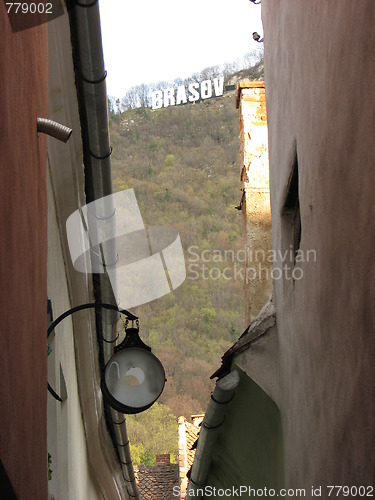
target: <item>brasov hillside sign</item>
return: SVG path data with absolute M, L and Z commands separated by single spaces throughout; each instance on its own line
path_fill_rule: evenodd
M 194 102 L 200 99 L 207 99 L 213 97 L 213 92 L 215 97 L 223 95 L 224 85 L 224 76 L 211 80 L 205 80 L 200 83 L 196 82 L 190 83 L 187 88 L 183 85 L 181 85 L 176 88 L 169 88 L 162 90 L 152 91 L 152 109 L 159 109 L 163 107 L 173 106 L 181 104 L 185 104 L 188 102 Z

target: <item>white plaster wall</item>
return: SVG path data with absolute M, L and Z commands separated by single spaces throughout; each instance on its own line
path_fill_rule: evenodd
M 95 481 L 91 474 L 87 455 L 86 440 L 82 419 L 82 413 L 78 393 L 72 323 L 70 316 L 57 326 L 50 343 L 53 352 L 48 358 L 48 368 L 50 384 L 60 395 L 60 363 L 62 368 L 66 384 L 68 397 L 63 403 L 57 401 L 48 393 L 48 450 L 52 456 L 52 479 L 49 483 L 49 493 L 53 495 L 56 500 L 94 500 L 102 498 Z M 48 187 L 48 281 L 47 285 L 48 297 L 52 302 L 53 313 L 54 319 L 71 307 L 60 240 L 60 235 L 56 215 L 55 205 L 50 176 L 48 167 L 47 175 Z
M 277 334 L 277 327 L 274 325 L 255 341 L 251 344 L 250 348 L 235 357 L 235 364 L 241 368 L 245 373 L 265 391 L 276 404 L 280 404 L 279 393 L 278 339 Z
M 64 277 L 70 302 L 74 306 L 94 302 L 92 276 L 77 272 L 72 266 L 65 228 L 66 220 L 74 211 L 85 204 L 83 159 L 82 154 L 82 143 L 70 39 L 70 30 L 68 16 L 62 16 L 48 23 L 50 76 L 49 81 L 49 118 L 72 128 L 73 132 L 67 144 L 48 137 L 48 155 L 50 179 L 56 212 L 55 223 L 59 233 L 60 249 L 64 260 L 59 264 L 65 273 Z M 75 313 L 71 318 L 74 325 L 74 342 L 77 373 L 71 377 L 77 380 L 81 407 L 81 417 L 85 431 L 87 456 L 90 464 L 91 479 L 85 472 L 87 464 L 82 463 L 83 473 L 80 479 L 89 496 L 95 481 L 103 498 L 110 500 L 121 498 L 127 498 L 126 487 L 119 462 L 106 426 L 100 383 L 100 375 L 94 311 Z M 78 473 L 74 455 L 63 465 L 70 475 L 74 484 Z M 73 415 L 77 415 L 77 410 L 65 413 L 68 433 L 71 425 L 77 425 Z M 55 318 L 70 307 L 69 301 L 65 300 L 64 306 L 55 313 Z M 64 286 L 56 275 L 53 279 L 58 292 Z M 76 444 L 79 452 L 77 457 L 83 457 L 83 443 L 78 440 Z M 69 441 L 62 440 L 61 444 L 65 449 L 66 454 L 71 452 L 68 449 Z M 64 360 L 71 359 L 70 352 L 62 355 Z M 95 498 L 82 496 L 80 500 Z

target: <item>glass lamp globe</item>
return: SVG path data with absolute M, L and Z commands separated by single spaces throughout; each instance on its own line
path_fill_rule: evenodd
M 163 391 L 165 383 L 165 372 L 160 360 L 148 350 L 143 347 L 126 347 L 117 351 L 112 357 L 106 365 L 102 379 L 102 389 L 103 395 L 108 404 L 116 410 L 122 413 L 129 414 L 133 414 L 141 412 L 147 409 L 156 401 Z

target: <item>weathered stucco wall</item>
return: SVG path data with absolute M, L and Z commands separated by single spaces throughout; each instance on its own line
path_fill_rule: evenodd
M 240 381 L 227 412 L 215 446 L 215 450 L 206 484 L 209 488 L 230 489 L 230 494 L 226 494 L 225 498 L 238 498 L 238 491 L 241 486 L 256 489 L 272 488 L 276 491 L 283 487 L 284 476 L 283 465 L 283 447 L 280 414 L 277 406 L 265 392 L 241 370 L 236 365 L 235 367 L 240 375 Z M 246 494 L 242 493 L 243 498 L 253 497 L 254 493 Z M 223 495 L 218 494 L 214 498 L 218 498 Z M 232 489 L 237 490 L 237 495 Z
M 241 151 L 241 178 L 243 194 L 241 205 L 243 217 L 243 231 L 246 256 L 244 289 L 245 293 L 245 321 L 248 325 L 257 315 L 268 300 L 272 290 L 272 260 L 269 260 L 269 253 L 272 248 L 271 213 L 270 208 L 269 174 L 267 122 L 264 82 L 249 82 L 245 81 L 239 83 L 236 105 L 239 111 Z
M 49 394 L 47 402 L 48 422 L 47 432 L 48 451 L 51 455 L 52 460 L 51 469 L 53 470 L 51 479 L 48 483 L 48 491 L 51 498 L 62 500 L 86 499 L 97 500 L 102 497 L 98 491 L 96 479 L 91 470 L 87 450 L 85 431 L 82 418 L 82 411 L 78 392 L 72 317 L 67 317 L 50 336 L 48 343 L 52 350 L 48 358 L 48 381 L 59 395 L 63 395 L 60 374 L 60 368 L 66 385 L 67 398 L 62 403 L 57 401 Z M 48 164 L 47 177 L 48 199 L 48 275 L 47 289 L 48 296 L 52 303 L 54 320 L 61 314 L 71 308 L 66 272 L 66 268 L 61 243 L 61 237 L 49 169 Z M 62 168 L 62 165 L 55 165 L 55 168 Z M 81 275 L 82 282 L 85 277 Z
M 66 242 L 65 220 L 77 207 L 79 198 L 81 204 L 85 204 L 84 191 L 84 172 L 82 160 L 81 134 L 71 52 L 69 22 L 67 16 L 63 16 L 48 24 L 49 40 L 49 118 L 72 128 L 73 132 L 68 142 L 64 143 L 48 136 L 47 145 L 48 150 L 47 173 L 48 225 L 47 293 L 52 305 L 54 320 L 73 306 L 94 301 L 93 296 L 89 294 L 89 281 L 86 275 L 71 271 L 71 261 Z M 90 499 L 96 500 L 100 496 L 95 474 L 91 468 L 83 420 L 83 416 L 87 408 L 87 397 L 79 398 L 77 375 L 77 367 L 94 379 L 94 371 L 84 363 L 76 364 L 76 353 L 74 343 L 74 336 L 83 337 L 94 330 L 87 319 L 89 315 L 83 311 L 65 319 L 51 336 L 48 343 L 52 348 L 52 352 L 48 357 L 48 379 L 53 388 L 61 395 L 62 389 L 60 382 L 60 366 L 66 383 L 67 399 L 58 403 L 49 393 L 47 401 L 48 421 L 48 451 L 52 457 L 52 477 L 48 484 L 49 496 L 57 500 Z M 85 349 L 90 352 L 93 347 L 86 341 Z
M 58 499 L 71 499 L 122 498 L 125 494 L 120 488 L 125 489 L 120 466 L 106 426 L 100 385 L 99 358 L 95 327 L 95 312 L 83 311 L 66 318 L 57 328 L 53 346 L 54 350 L 48 360 L 49 375 L 55 388 L 59 391 L 59 369 L 61 364 L 67 387 L 68 399 L 62 403 L 58 403 L 48 394 L 48 448 L 52 455 L 54 473 L 49 483 L 50 491 Z M 67 219 L 79 206 L 85 205 L 86 201 L 84 189 L 85 183 L 82 155 L 82 141 L 72 57 L 68 16 L 62 16 L 48 24 L 49 36 L 50 71 L 49 86 L 49 118 L 72 128 L 73 133 L 66 144 L 49 137 L 48 142 L 48 264 L 48 295 L 51 300 L 55 319 L 72 306 L 94 302 L 91 276 L 73 269 L 65 227 Z
M 301 279 L 276 279 L 274 283 L 280 355 L 281 409 L 284 430 L 286 481 L 288 487 L 323 487 L 323 497 L 328 499 L 327 485 L 367 485 L 375 483 L 375 338 L 374 334 L 375 314 L 375 208 L 374 197 L 375 175 L 375 84 L 375 4 L 373 0 L 339 1 L 262 0 L 265 48 L 265 76 L 268 120 L 273 243 L 275 250 L 281 250 L 276 267 L 281 268 L 286 263 L 293 268 L 298 265 L 302 272 Z M 293 245 L 290 217 L 281 214 L 296 154 L 298 158 L 299 193 L 302 233 L 300 248 L 305 261 L 294 264 L 293 258 L 281 256 Z
M 46 400 L 47 396 L 46 353 L 46 268 L 47 250 L 46 161 L 46 137 L 37 134 L 37 117 L 48 117 L 48 57 L 46 24 L 13 34 L 2 2 L 0 8 L 0 29 L 2 44 L 0 59 L 0 107 L 1 111 L 0 130 L 0 198 L 1 202 L 0 219 L 1 236 L 0 241 L 0 280 L 1 284 L 0 301 L 2 316 L 0 339 L 0 457 L 18 499 L 46 499 L 47 492 Z

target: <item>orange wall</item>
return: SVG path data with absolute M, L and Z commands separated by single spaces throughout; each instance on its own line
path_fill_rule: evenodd
M 3 2 L 0 6 L 0 29 L 2 44 L 0 59 L 0 201 L 1 205 L 0 216 L 0 309 L 2 313 L 0 336 L 0 457 L 18 499 L 47 499 L 46 390 L 46 236 L 46 140 L 44 136 L 37 137 L 36 116 L 47 117 L 48 75 L 47 25 L 12 34 Z
M 280 352 L 281 409 L 286 453 L 285 467 L 287 487 L 323 486 L 322 498 L 329 498 L 325 485 L 374 485 L 375 473 L 375 306 L 375 84 L 375 4 L 373 0 L 308 0 L 262 0 L 265 48 L 265 79 L 269 137 L 270 174 L 273 243 L 275 249 L 287 250 L 291 244 L 290 221 L 281 214 L 296 147 L 299 167 L 299 190 L 302 225 L 301 251 L 316 250 L 317 260 L 301 263 L 303 279 L 294 281 L 274 281 Z

